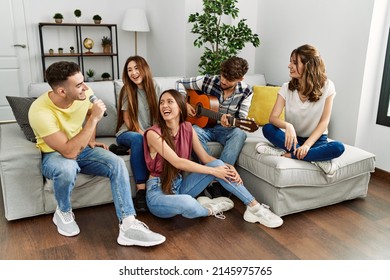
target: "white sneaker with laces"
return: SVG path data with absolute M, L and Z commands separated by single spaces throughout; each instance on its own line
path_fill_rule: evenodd
M 219 197 L 212 199 L 206 196 L 201 196 L 197 198 L 197 201 L 204 207 L 210 210 L 211 214 L 217 218 L 221 219 L 225 219 L 226 218 L 223 214 L 224 211 L 228 211 L 234 207 L 234 202 L 230 199 L 226 197 Z
M 333 175 L 336 171 L 335 165 L 331 163 L 333 162 L 329 160 L 330 161 L 323 161 L 311 162 L 314 164 L 322 170 L 325 174 L 329 175 Z
M 53 222 L 57 227 L 58 232 L 62 235 L 69 237 L 77 235 L 81 232 L 75 220 L 75 218 L 74 214 L 71 210 L 67 212 L 63 212 L 57 207 L 57 208 L 53 216 Z
M 254 223 L 258 222 L 270 228 L 275 228 L 280 226 L 283 224 L 283 220 L 269 209 L 269 206 L 264 204 L 259 204 L 255 206 L 253 207 L 255 208 L 247 206 L 247 208 L 245 212 L 243 217 L 245 221 L 252 223 Z
M 266 155 L 282 156 L 283 155 L 287 152 L 286 151 L 282 149 L 276 147 L 270 146 L 266 143 L 261 142 L 256 145 L 256 149 L 258 153 Z
M 119 235 L 117 239 L 118 244 L 125 246 L 134 246 L 132 245 L 141 246 L 145 246 L 145 247 L 158 245 L 162 243 L 166 240 L 165 236 L 151 231 L 146 224 L 136 219 L 126 230 L 123 225 L 119 225 Z

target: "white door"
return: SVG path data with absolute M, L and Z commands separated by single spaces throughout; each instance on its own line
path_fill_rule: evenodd
M 24 96 L 28 85 L 31 81 L 29 54 L 27 42 L 26 25 L 25 20 L 23 0 L 0 0 L 1 5 L 0 14 L 0 28 L 1 32 L 0 49 L 0 122 L 3 121 L 14 120 L 13 114 L 6 99 L 6 96 Z

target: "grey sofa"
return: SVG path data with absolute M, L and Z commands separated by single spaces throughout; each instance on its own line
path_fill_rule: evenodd
M 333 162 L 339 167 L 333 177 L 326 176 L 317 167 L 310 163 L 278 157 L 260 155 L 255 150 L 255 145 L 260 141 L 266 141 L 260 129 L 253 133 L 248 133 L 248 137 L 237 163 L 237 168 L 246 186 L 258 200 L 269 205 L 274 212 L 281 216 L 297 212 L 316 208 L 367 195 L 367 191 L 370 174 L 375 168 L 375 156 L 358 148 L 347 145 L 345 153 Z M 55 212 L 56 204 L 53 193 L 52 182 L 43 178 L 40 168 L 41 162 L 41 155 L 35 144 L 27 140 L 17 123 L 0 124 L 0 173 L 6 220 L 12 220 Z M 110 145 L 115 142 L 116 107 L 117 95 L 122 85 L 121 80 L 111 81 L 86 83 L 93 89 L 96 96 L 100 98 L 106 103 L 108 116 L 99 123 L 97 130 L 98 140 Z M 79 174 L 72 196 L 73 208 L 87 207 L 112 202 L 108 178 Z M 46 83 L 30 84 L 27 95 L 35 98 L 50 88 Z M 163 89 L 173 88 L 178 77 L 155 77 L 156 81 L 160 84 Z M 251 85 L 265 85 L 265 79 L 263 75 L 247 75 L 244 80 Z M 126 163 L 129 173 L 133 195 L 135 192 L 135 184 L 129 162 L 129 156 L 122 156 Z M 221 146 L 217 143 L 209 143 L 212 153 L 217 157 L 221 151 Z

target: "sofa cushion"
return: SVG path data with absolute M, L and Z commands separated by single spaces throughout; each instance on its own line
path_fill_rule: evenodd
M 258 125 L 263 126 L 269 122 L 269 117 L 275 103 L 277 96 L 280 87 L 268 86 L 263 86 L 255 85 L 253 88 L 253 96 L 251 104 L 249 110 L 248 114 L 248 118 L 253 118 Z M 284 117 L 284 110 L 281 115 L 282 120 Z
M 28 114 L 29 109 L 32 103 L 35 99 L 36 98 L 30 97 L 29 97 L 6 96 L 14 115 L 17 122 L 24 134 L 27 139 L 32 142 L 36 142 L 35 135 L 29 123 Z
M 38 97 L 44 93 L 50 90 L 51 88 L 48 83 L 30 83 L 28 87 L 27 94 L 29 97 L 33 97 L 37 98 Z
M 116 99 L 114 85 L 112 81 L 101 81 L 97 82 L 89 82 L 85 84 L 91 88 L 95 95 L 105 103 L 107 109 L 106 110 L 107 116 L 102 118 L 99 122 L 96 129 L 96 136 L 99 137 L 109 137 L 107 136 L 115 137 L 116 130 L 117 116 L 117 101 Z
M 114 104 L 109 103 L 105 103 L 107 116 L 102 118 L 98 123 L 96 129 L 96 137 L 115 137 L 116 132 L 117 116 L 117 110 Z
M 97 97 L 103 101 L 106 105 L 108 104 L 112 104 L 116 106 L 117 101 L 114 94 L 115 88 L 114 90 L 114 85 L 112 81 L 100 81 L 98 82 L 86 82 L 85 84 L 92 89 L 92 90 Z

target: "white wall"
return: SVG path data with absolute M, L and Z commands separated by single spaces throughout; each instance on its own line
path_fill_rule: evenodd
M 293 1 L 277 0 L 270 1 L 260 0 L 259 9 L 260 18 L 259 27 L 263 45 L 259 48 L 256 69 L 260 72 L 264 72 L 269 83 L 280 84 L 289 80 L 287 68 L 291 52 L 295 48 L 306 43 L 316 46 L 324 59 L 326 64 L 328 77 L 335 83 L 337 95 L 335 99 L 329 132 L 329 136 L 349 144 L 354 145 L 361 98 L 364 69 L 373 5 L 374 0 L 368 1 L 342 0 L 313 1 L 309 0 L 297 0 Z
M 179 0 L 167 0 L 163 1 L 153 0 L 148 0 L 147 5 L 148 19 L 151 30 L 147 35 L 148 54 L 147 59 L 155 76 L 177 76 L 185 74 L 185 39 L 186 34 L 185 1 Z
M 390 172 L 390 149 L 388 148 L 390 136 L 390 127 L 379 125 L 376 124 L 377 110 L 381 87 L 386 49 L 387 42 L 389 34 L 390 22 L 390 3 L 386 0 L 376 0 L 374 8 L 374 14 L 371 28 L 370 37 L 362 90 L 362 100 L 359 113 L 358 127 L 356 137 L 356 145 L 372 152 L 376 155 L 376 163 L 377 167 Z
M 199 74 L 198 71 L 199 58 L 200 58 L 203 52 L 201 48 L 198 48 L 193 45 L 193 43 L 197 37 L 195 34 L 191 33 L 192 24 L 188 23 L 188 17 L 192 14 L 197 12 L 202 13 L 202 2 L 199 0 L 186 0 L 185 20 L 184 23 L 186 28 L 185 33 L 186 31 L 185 48 L 185 55 L 186 67 L 185 76 L 189 77 L 190 76 L 195 76 Z
M 390 172 L 390 150 L 386 146 L 390 135 L 390 128 L 381 126 L 375 124 L 377 106 L 379 95 L 385 48 L 390 15 L 387 8 L 387 21 L 383 9 L 387 0 L 367 0 L 363 1 L 349 0 L 239 0 L 238 6 L 240 10 L 239 18 L 248 18 L 247 22 L 260 37 L 261 43 L 260 48 L 247 47 L 239 54 L 248 60 L 250 67 L 249 73 L 265 73 L 268 82 L 278 84 L 289 80 L 287 67 L 291 50 L 305 43 L 313 44 L 319 49 L 326 63 L 329 78 L 335 82 L 337 93 L 334 105 L 330 128 L 330 137 L 365 149 L 377 155 L 377 167 Z M 64 13 L 65 20 L 73 20 L 73 10 L 77 8 L 82 10 L 84 19 L 89 19 L 95 14 L 100 14 L 105 22 L 118 24 L 120 72 L 127 57 L 134 54 L 134 33 L 122 31 L 120 25 L 126 9 L 132 7 L 145 8 L 151 30 L 149 33 L 138 33 L 138 53 L 147 59 L 155 76 L 192 76 L 197 74 L 197 63 L 202 50 L 192 46 L 195 36 L 190 32 L 191 26 L 187 21 L 189 14 L 202 10 L 202 0 L 138 0 L 124 1 L 120 0 L 98 1 L 76 0 L 24 0 L 27 26 L 31 68 L 33 82 L 42 81 L 42 76 L 37 23 L 43 21 L 52 21 L 52 15 L 56 12 Z M 369 37 L 372 18 L 379 30 L 376 36 Z

